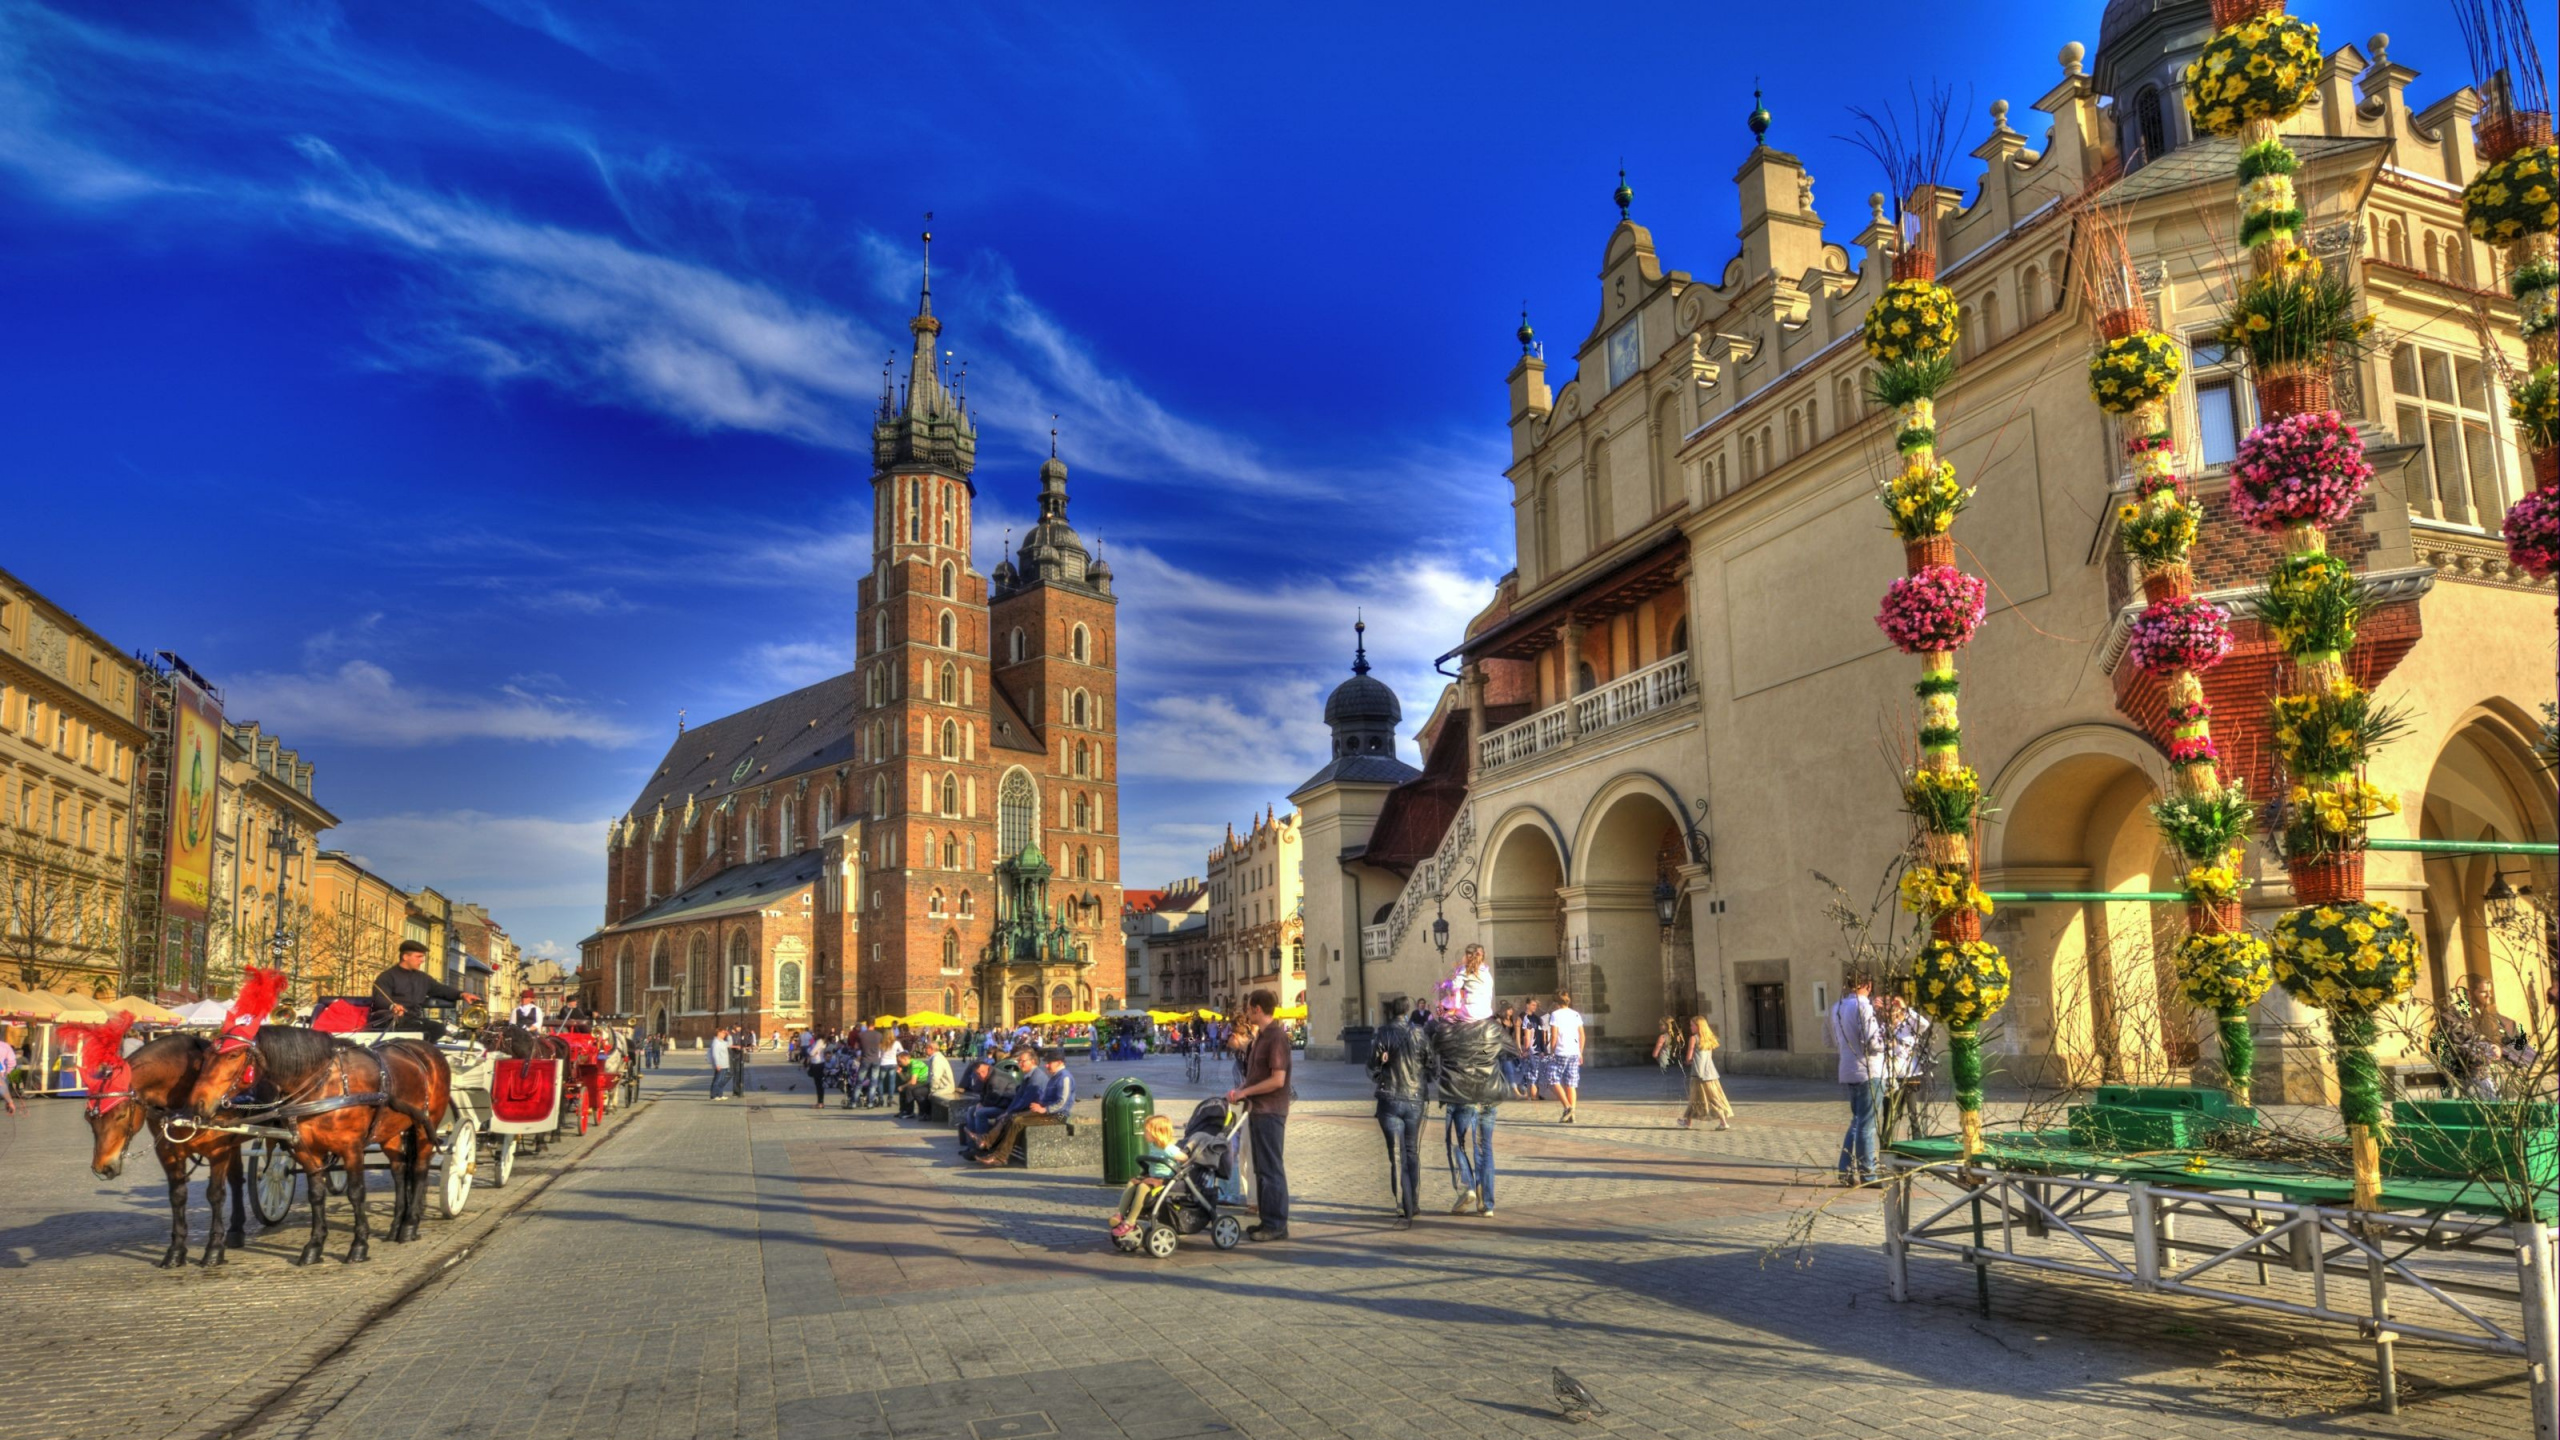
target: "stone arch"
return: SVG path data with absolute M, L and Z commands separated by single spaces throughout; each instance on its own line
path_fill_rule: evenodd
M 671 987 L 670 948 L 666 935 L 661 933 L 653 939 L 649 966 L 649 986 L 653 989 L 663 990 Z
M 996 858 L 999 862 L 1012 860 L 1037 841 L 1041 826 L 1039 789 L 1027 769 L 1017 765 L 1009 768 L 1000 779 L 998 793 L 998 848 Z
M 1015 988 L 1010 998 L 1010 1022 L 1018 1025 L 1030 1016 L 1042 1012 L 1039 991 L 1035 985 L 1025 984 Z
M 2481 976 L 2491 980 L 2499 1012 L 2536 1030 L 2546 1022 L 2548 976 L 2540 936 L 2515 919 L 2502 924 L 2491 913 L 2485 894 L 2501 876 L 2510 888 L 2552 895 L 2555 869 L 2550 858 L 2445 853 L 2427 855 L 2423 861 L 2422 972 L 2416 998 L 2435 1007 L 2447 1004 L 2455 988 Z M 2532 749 L 2539 726 L 2506 701 L 2493 701 L 2473 708 L 2446 732 L 2410 821 L 2425 840 L 2550 842 L 2555 834 L 2550 783 Z
M 1562 978 L 1575 992 L 1574 1001 L 1603 1033 L 1633 1036 L 1651 1034 L 1665 1013 L 1694 1005 L 1694 979 L 1688 965 L 1672 973 L 1653 899 L 1654 886 L 1666 879 L 1678 886 L 1678 868 L 1688 860 L 1683 805 L 1678 792 L 1655 775 L 1640 772 L 1615 777 L 1596 792 L 1585 813 L 1577 840 L 1565 929 L 1578 939 L 1584 964 L 1570 965 Z
M 1063 1014 L 1071 1012 L 1075 1008 L 1073 990 L 1067 984 L 1059 983 L 1051 989 L 1049 999 L 1049 1012 L 1053 1014 Z
M 2198 1056 L 2197 1022 L 2175 991 L 2172 958 L 2184 921 L 2180 909 L 2140 901 L 2023 903 L 2006 909 L 2003 938 L 2014 971 L 2009 1043 L 2057 1076 L 2159 1084 L 2184 1070 Z M 2125 726 L 2083 723 L 2053 731 L 2024 747 L 1986 788 L 1985 804 L 1996 812 L 1980 836 L 1984 889 L 2137 893 L 2178 888 L 2175 859 L 2164 850 L 2147 808 L 2158 796 L 2159 751 L 2147 737 Z
M 1508 998 L 1553 991 L 1561 977 L 1560 958 L 1564 952 L 1562 891 L 1569 869 L 1570 845 L 1549 815 L 1533 806 L 1517 806 L 1486 830 L 1476 904 L 1480 935 L 1495 966 L 1497 991 Z

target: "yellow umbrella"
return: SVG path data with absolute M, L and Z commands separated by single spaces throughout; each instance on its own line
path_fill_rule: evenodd
M 905 1023 L 900 1017 L 893 1014 L 883 1014 L 872 1019 L 870 1024 L 875 1027 L 888 1027 Z
M 1169 1023 L 1186 1018 L 1188 1012 L 1177 1012 L 1152 1009 L 1146 1012 L 1151 1021 L 1160 1024 Z
M 1283 1020 L 1305 1020 L 1308 1015 L 1307 1007 L 1302 1003 L 1283 1007 L 1273 1012 L 1273 1018 Z
M 1025 1025 L 1048 1025 L 1061 1023 L 1061 1017 L 1044 1011 L 1040 1013 L 1024 1018 L 1017 1023 Z
M 1195 1018 L 1212 1021 L 1225 1021 L 1228 1017 L 1224 1014 L 1209 1008 L 1201 1008 L 1189 1013 Z
M 112 1011 L 132 1013 L 138 1021 L 153 1024 L 170 1024 L 181 1023 L 181 1018 L 175 1012 L 146 999 L 127 994 L 106 1003 Z
M 17 990 L 11 987 L 0 986 L 0 1014 L 9 1014 L 48 1017 L 55 1013 L 57 1007 L 50 1003 L 50 998 Z
M 907 1017 L 904 1023 L 909 1025 L 930 1028 L 956 1028 L 966 1023 L 958 1017 L 937 1011 L 923 1011 Z
M 1073 1024 L 1095 1024 L 1100 1018 L 1098 1013 L 1088 1010 L 1077 1010 L 1058 1017 L 1056 1023 Z
M 111 1012 L 98 1002 L 85 996 L 74 994 L 55 994 L 49 997 L 58 1003 L 57 1018 L 73 1023 L 101 1023 L 111 1018 Z

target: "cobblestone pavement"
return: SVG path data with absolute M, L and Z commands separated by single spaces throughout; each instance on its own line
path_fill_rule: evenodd
M 1839 1123 L 1821 1088 L 1739 1081 L 1744 1122 L 1733 1132 L 1677 1131 L 1658 1075 L 1603 1075 L 1574 1127 L 1552 1123 L 1553 1107 L 1512 1106 L 1499 1127 L 1499 1217 L 1450 1218 L 1445 1171 L 1429 1177 L 1431 1212 L 1407 1232 L 1386 1223 L 1380 1146 L 1347 1067 L 1308 1065 L 1289 1139 L 1294 1240 L 1220 1255 L 1195 1238 L 1164 1263 L 1116 1255 L 1102 1232 L 1110 1192 L 1084 1178 L 960 1165 L 943 1134 L 875 1112 L 811 1109 L 797 1075 L 767 1066 L 745 1103 L 707 1104 L 689 1067 L 672 1067 L 661 1098 L 458 1266 L 361 1334 L 246 1432 L 262 1440 L 486 1436 L 726 1437 L 1345 1436 L 1553 1433 L 1548 1367 L 1563 1365 L 1611 1407 L 1596 1429 L 1623 1435 L 1927 1436 L 2012 1429 L 2043 1437 L 2321 1435 L 2508 1440 L 2524 1430 L 2518 1367 L 2412 1343 L 2401 1351 L 2406 1405 L 2393 1419 L 2364 1410 L 2369 1354 L 2333 1331 L 2206 1313 L 2199 1305 L 2002 1271 L 1988 1320 L 1974 1313 L 1971 1271 L 1915 1263 L 1913 1304 L 1885 1299 L 1875 1199 L 1816 1188 Z M 1802 1212 L 1828 1200 L 1832 1217 L 1799 1260 L 1776 1251 Z M 1138 1066 L 1166 1111 L 1190 1108 L 1174 1061 Z
M 89 1171 L 92 1137 L 77 1103 L 49 1099 L 23 1104 L 17 1117 L 0 1116 L 0 1398 L 0 1440 L 160 1440 L 222 1433 L 243 1423 L 431 1275 L 480 1248 L 510 1211 L 533 1201 L 570 1166 L 610 1146 L 644 1112 L 613 1115 L 602 1129 L 522 1156 L 506 1189 L 487 1188 L 488 1161 L 459 1221 L 443 1221 L 433 1199 L 419 1242 L 395 1246 L 383 1238 L 391 1208 L 387 1179 L 368 1181 L 373 1259 L 361 1266 L 342 1263 L 351 1234 L 343 1200 L 331 1204 L 328 1258 L 308 1269 L 290 1263 L 307 1236 L 307 1213 L 298 1202 L 281 1228 L 262 1232 L 251 1217 L 246 1250 L 233 1250 L 221 1269 L 158 1270 L 169 1232 L 165 1181 L 145 1138 L 130 1146 L 121 1178 L 102 1182 Z M 191 1236 L 200 1255 L 207 1222 L 200 1182 L 190 1186 Z

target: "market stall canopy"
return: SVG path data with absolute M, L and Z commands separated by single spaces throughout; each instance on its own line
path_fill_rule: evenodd
M 1154 1018 L 1156 1012 L 1139 1009 L 1124 1008 L 1106 1012 L 1102 1012 L 1104 1017 L 1114 1019 Z
M 890 1027 L 905 1023 L 902 1017 L 892 1014 L 883 1014 L 873 1018 L 870 1023 L 874 1028 Z
M 1206 1008 L 1201 1008 L 1187 1013 L 1193 1018 L 1211 1021 L 1225 1021 L 1230 1017 L 1220 1012 Z
M 1061 1023 L 1061 1017 L 1047 1012 L 1043 1012 L 1025 1018 L 1018 1023 L 1025 1025 L 1048 1025 Z
M 1305 1020 L 1308 1016 L 1307 1006 L 1301 1004 L 1282 1007 L 1273 1012 L 1273 1018 L 1283 1020 Z
M 955 1028 L 966 1024 L 961 1018 L 937 1011 L 924 1011 L 905 1017 L 904 1023 L 910 1026 L 930 1028 Z
M 1093 1024 L 1101 1018 L 1098 1013 L 1087 1010 L 1077 1010 L 1057 1017 L 1058 1023 L 1073 1024 Z
M 175 1012 L 180 1018 L 180 1022 L 189 1026 L 220 1025 L 227 1016 L 228 1006 L 224 1001 L 207 999 L 180 1008 Z
M 1190 1012 L 1181 1012 L 1161 1010 L 1151 1010 L 1144 1012 L 1150 1020 L 1159 1024 L 1169 1023 L 1188 1018 Z
M 49 1017 L 53 1012 L 53 1007 L 40 1001 L 38 997 L 7 986 L 0 986 L 0 1015 L 12 1015 L 34 1017 Z
M 57 1002 L 56 1018 L 77 1023 L 101 1023 L 111 1018 L 111 1013 L 107 1007 L 85 996 L 73 994 L 51 994 L 49 998 Z
M 141 1023 L 162 1025 L 182 1023 L 177 1012 L 140 997 L 127 995 L 105 1003 L 111 1011 L 131 1014 Z

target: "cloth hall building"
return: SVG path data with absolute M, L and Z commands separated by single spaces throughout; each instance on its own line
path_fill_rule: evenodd
M 1554 386 L 1525 326 L 1508 374 L 1508 484 L 1517 565 L 1462 633 L 1434 639 L 1455 674 L 1420 726 L 1422 774 L 1361 758 L 1372 741 L 1340 711 L 1392 715 L 1359 675 L 1335 696 L 1336 763 L 1302 785 L 1308 1000 L 1319 1045 L 1359 1035 L 1395 996 L 1427 997 L 1465 943 L 1486 943 L 1505 999 L 1572 987 L 1602 1056 L 1641 1054 L 1665 1016 L 1709 1015 L 1728 1070 L 1829 1077 L 1836 1061 L 1822 1021 L 1850 958 L 1824 875 L 1865 915 L 1908 834 L 1882 733 L 1909 734 L 1910 674 L 1873 619 L 1901 559 L 1874 497 L 1896 464 L 1892 416 L 1868 402 L 1859 324 L 1884 287 L 1899 233 L 1875 195 L 1839 227 L 1816 211 L 1814 182 L 1763 108 L 1734 129 L 1741 226 L 1694 274 L 1672 266 L 1620 185 L 1567 382 Z M 2183 71 L 2213 30 L 2209 0 L 2085 0 L 2036 12 L 2097 29 L 2096 50 L 2071 42 L 2031 111 L 1998 101 L 1942 207 L 1941 273 L 1965 315 L 1956 379 L 1936 400 L 1941 453 L 1978 492 L 1959 529 L 1971 568 L 1991 577 L 1991 613 L 1965 657 L 1965 744 L 1991 816 L 1977 842 L 1984 889 L 2030 895 L 1990 919 L 2016 985 L 1988 1045 L 2010 1078 L 2180 1074 L 2200 1053 L 2193 1012 L 2175 997 L 2163 912 L 2137 897 L 2179 884 L 2145 810 L 2166 776 L 2164 701 L 2124 657 L 2142 593 L 2113 522 L 2131 482 L 2086 379 L 2094 328 L 2075 280 L 2078 217 L 2091 202 L 2119 216 L 2159 327 L 2187 344 L 2187 373 L 2173 401 L 2179 469 L 2208 508 L 2197 589 L 2243 611 L 2268 563 L 2227 507 L 2233 443 L 2256 423 L 2249 380 L 2215 340 L 2240 250 L 2228 224 L 2237 147 L 2188 128 Z M 2413 719 L 2369 776 L 2399 804 L 2375 835 L 2420 842 L 2550 842 L 2560 819 L 2534 751 L 2551 691 L 2552 590 L 2511 566 L 2498 526 L 2531 477 L 2505 418 L 2518 319 L 2496 255 L 2464 232 L 2460 191 L 2479 172 L 2471 125 L 2482 99 L 2461 81 L 2428 83 L 2379 36 L 2325 55 L 2315 104 L 2287 123 L 2316 251 L 2350 282 L 2381 343 L 2339 367 L 2334 388 L 2378 475 L 2335 541 L 2376 593 L 2355 656 L 2359 676 Z M 2537 956 L 2515 954 L 2490 914 L 2501 892 L 2553 893 L 2549 861 L 2375 851 L 2372 893 L 2407 909 L 2424 939 L 2420 1008 L 2481 977 L 2520 1021 L 2546 1007 Z M 2245 621 L 2212 701 L 2225 754 L 2264 756 L 2274 643 Z M 2258 1005 L 2260 1097 L 2318 1094 L 2317 1017 L 2278 990 Z M 2261 929 L 2292 903 L 2284 871 L 2258 845 L 2247 863 L 2249 909 Z
M 683 730 L 607 840 L 605 925 L 580 945 L 587 992 L 598 1006 L 685 1042 L 740 1023 L 766 1034 L 937 1010 L 973 1023 L 1010 1022 L 1038 1012 L 1117 1008 L 1123 995 L 1116 740 L 1116 606 L 1110 568 L 1086 548 L 1068 520 L 1067 467 L 1053 455 L 1039 468 L 1038 520 L 1017 549 L 983 574 L 972 562 L 977 434 L 965 401 L 938 368 L 928 256 L 903 394 L 884 393 L 874 427 L 872 571 L 859 583 L 853 670 L 696 728 Z

